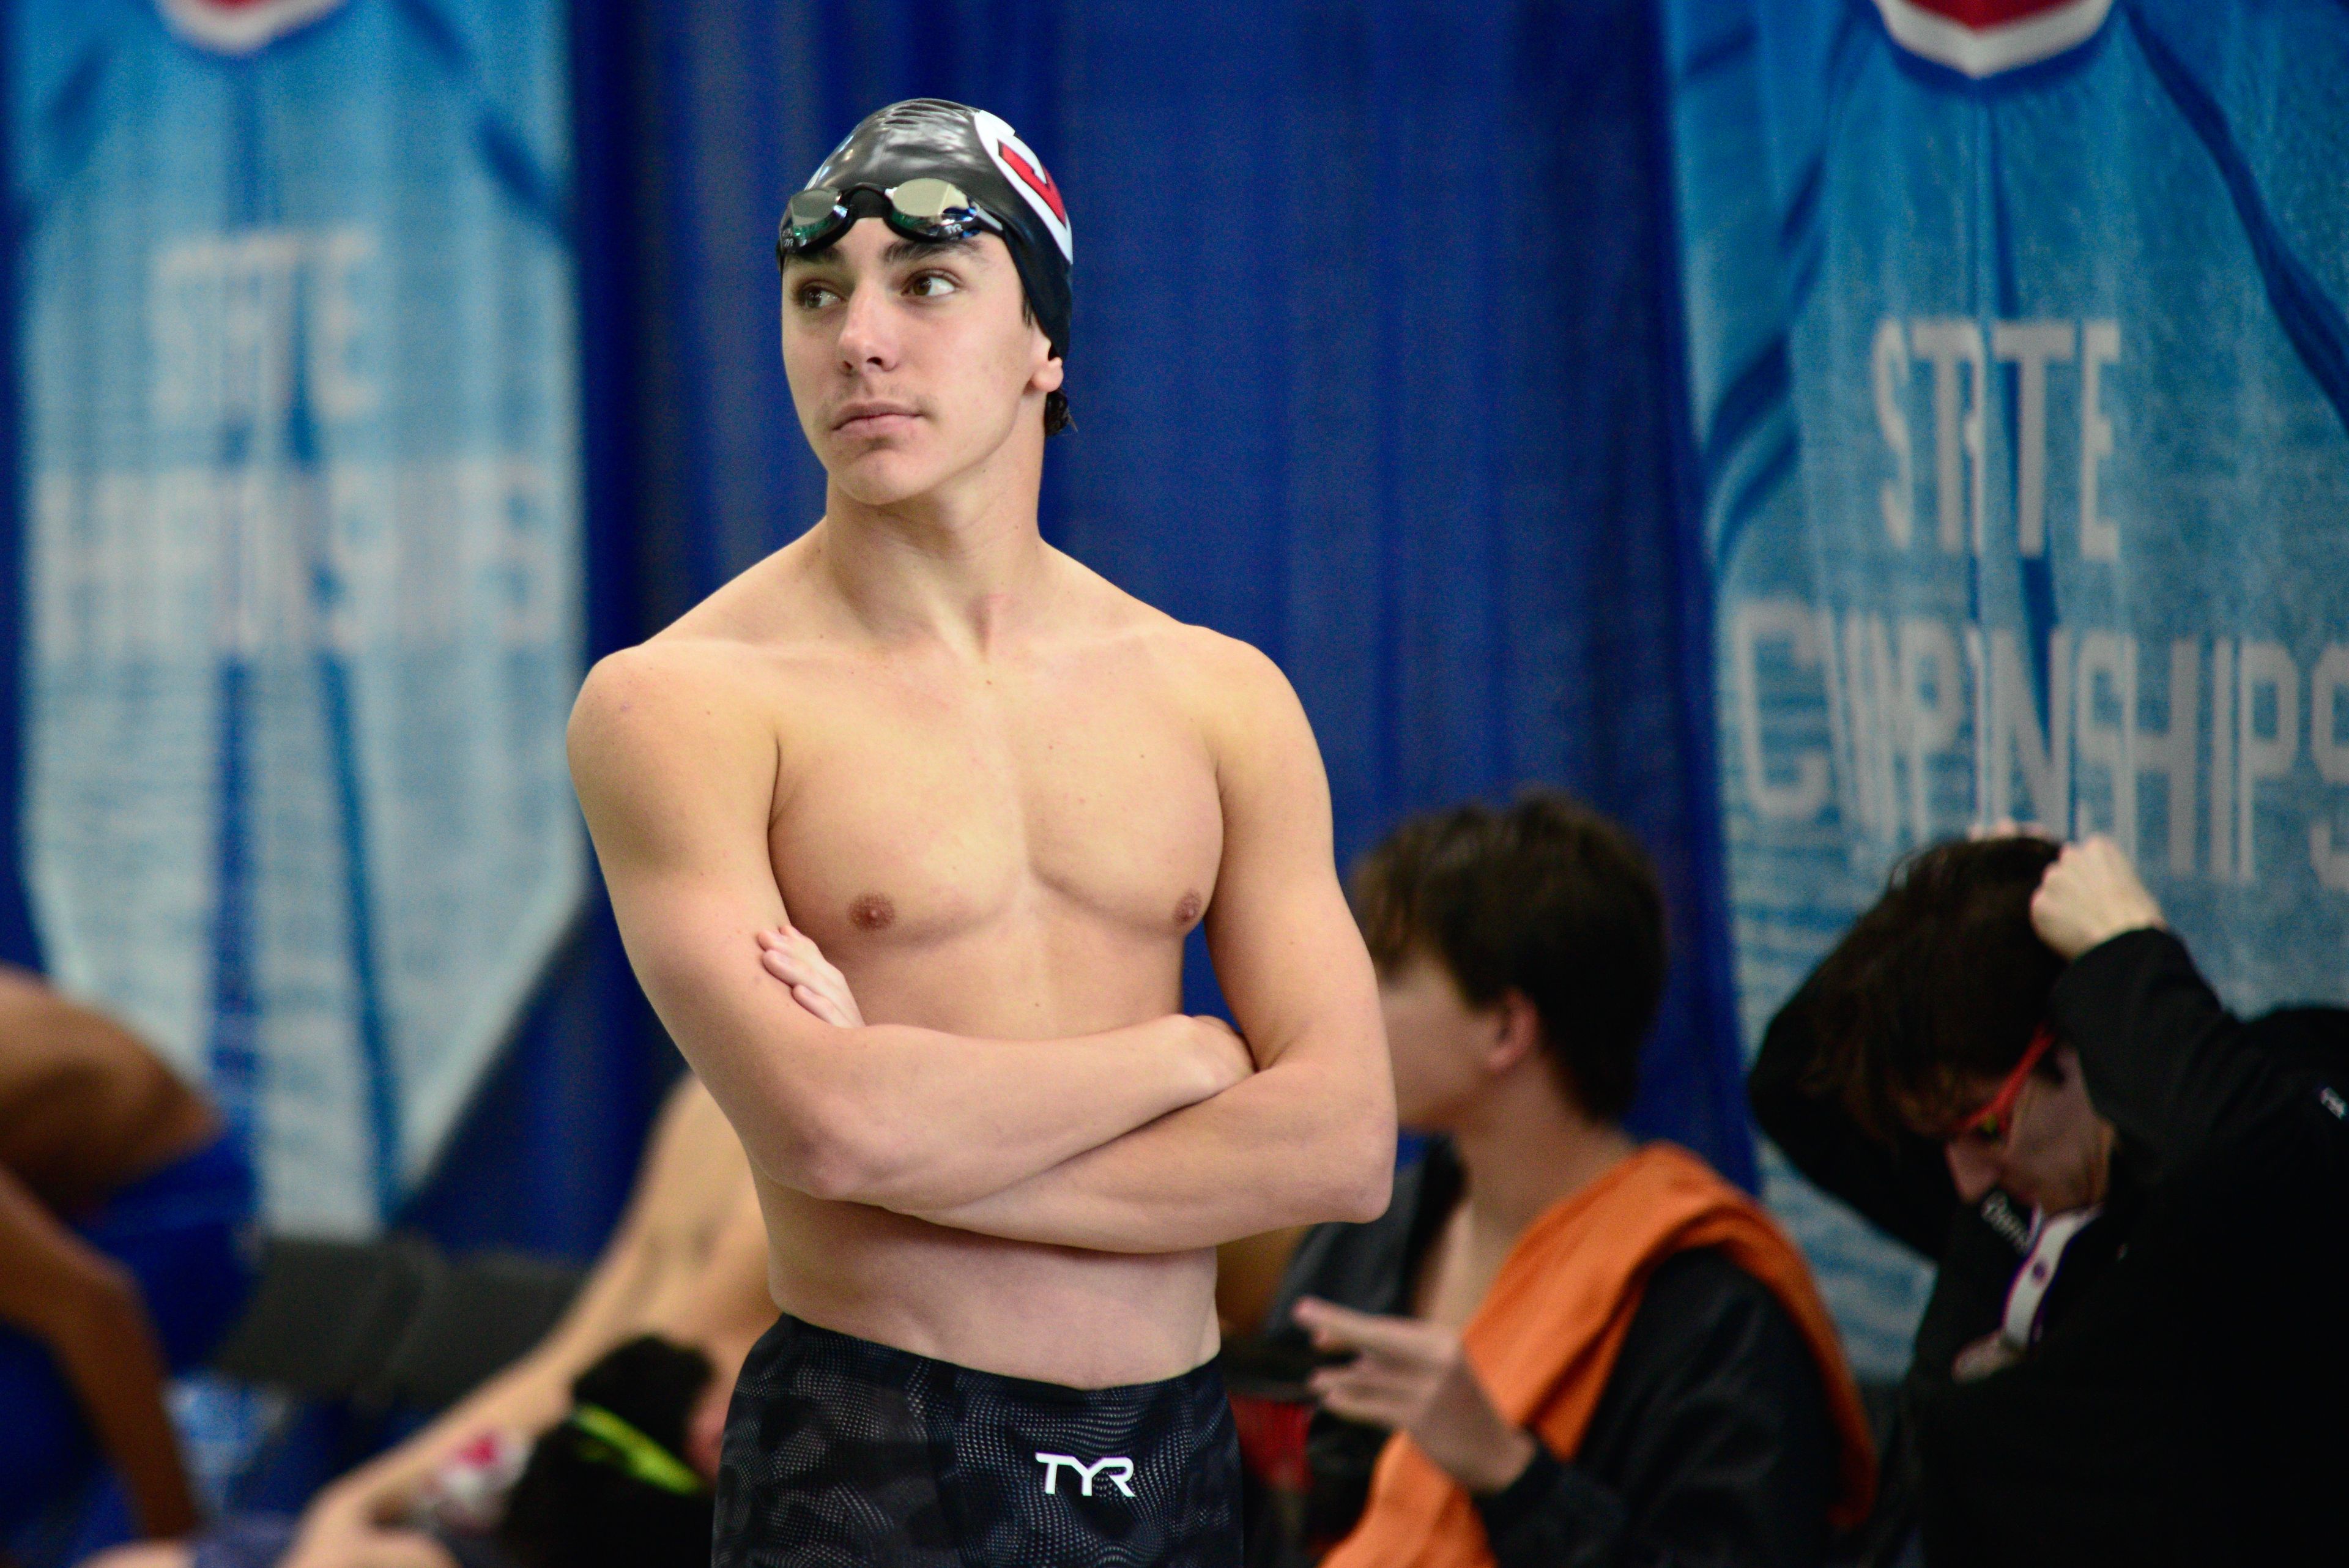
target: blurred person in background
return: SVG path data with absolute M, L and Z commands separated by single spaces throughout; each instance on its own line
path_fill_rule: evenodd
M 1440 1137 L 1397 1179 L 1394 1205 L 1374 1223 L 1318 1227 L 1297 1248 L 1278 1303 L 1329 1363 L 1310 1376 L 1323 1409 L 1309 1432 L 1309 1533 L 1340 1542 L 1324 1562 L 1350 1568 L 1662 1563 L 1816 1564 L 1827 1550 L 1832 1522 L 1854 1523 L 1868 1506 L 1873 1457 L 1854 1386 L 1801 1257 L 1755 1204 L 1682 1148 L 1635 1140 L 1620 1127 L 1667 966 L 1663 902 L 1646 857 L 1622 829 L 1556 791 L 1533 790 L 1505 811 L 1473 804 L 1409 821 L 1366 857 L 1354 878 L 1355 908 L 1377 965 L 1402 1123 Z
M 199 1362 L 227 1330 L 251 1286 L 243 1240 L 254 1199 L 252 1174 L 209 1103 L 127 1029 L 20 971 L 0 969 L 0 1537 L 75 1498 L 109 1461 L 125 1487 L 140 1526 L 150 1537 L 176 1536 L 196 1523 L 197 1505 L 164 1401 L 165 1378 Z
M 776 1315 L 768 1291 L 766 1235 L 742 1148 L 706 1090 L 688 1074 L 671 1093 L 656 1125 L 627 1208 L 574 1302 L 541 1345 L 408 1439 L 323 1490 L 300 1519 L 258 1514 L 222 1521 L 184 1543 L 131 1546 L 91 1559 L 88 1568 L 587 1568 L 603 1562 L 652 1568 L 695 1568 L 708 1560 L 710 1492 L 728 1399 L 744 1353 Z
M 1774 1022 L 1750 1083 L 1758 1117 L 1796 1165 L 1891 1232 L 1938 1251 L 1941 1262 L 1905 1389 L 1926 1560 L 1936 1564 L 2305 1563 L 2339 1557 L 2338 1486 L 2349 1470 L 2349 1378 L 2339 1347 L 2349 1312 L 2349 1011 L 2301 1007 L 2242 1023 L 2213 994 L 2118 846 L 2101 836 L 2069 847 L 2025 836 L 1939 845 L 1910 857 Z

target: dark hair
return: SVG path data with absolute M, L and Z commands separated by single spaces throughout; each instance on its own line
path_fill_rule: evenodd
M 1914 1120 L 1939 1121 L 1964 1113 L 1968 1081 L 2002 1076 L 2013 1070 L 2043 1020 L 2064 961 L 2039 939 L 2030 921 L 2030 901 L 2059 846 L 2035 836 L 1940 843 L 1916 853 L 1894 869 L 1883 897 L 1857 919 L 1810 981 L 1809 1023 L 1821 1048 L 1810 1077 L 1813 1088 L 1837 1095 L 1863 1126 L 1883 1137 Z
M 498 1540 L 527 1568 L 704 1568 L 709 1559 L 713 1499 L 707 1490 L 687 1495 L 640 1479 L 615 1464 L 606 1446 L 567 1419 L 542 1434 L 510 1496 Z M 691 1411 L 712 1376 L 711 1364 L 699 1350 L 645 1334 L 612 1349 L 574 1380 L 571 1390 L 574 1406 L 594 1406 L 617 1417 L 674 1457 L 682 1453 Z
M 1560 791 L 1533 787 L 1505 811 L 1477 802 L 1412 818 L 1361 860 L 1353 875 L 1353 903 L 1373 961 L 1390 975 L 1423 950 L 1442 962 L 1471 1007 L 1490 1007 L 1513 989 L 1529 1000 L 1539 1018 L 1546 1053 L 1571 1098 L 1588 1116 L 1614 1122 L 1628 1109 L 1637 1087 L 1639 1050 L 1661 995 L 1667 961 L 1662 897 L 1648 858 L 1627 831 Z

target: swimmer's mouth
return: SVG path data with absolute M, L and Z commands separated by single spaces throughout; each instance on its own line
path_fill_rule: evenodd
M 890 421 L 896 419 L 912 419 L 918 411 L 910 406 L 879 402 L 858 402 L 844 406 L 836 417 L 833 428 L 837 433 L 862 433 L 877 431 L 892 428 Z

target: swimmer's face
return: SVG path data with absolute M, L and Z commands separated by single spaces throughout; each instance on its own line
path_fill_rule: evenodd
M 2001 1188 L 2019 1201 L 2057 1214 L 2100 1201 L 2106 1189 L 2113 1134 L 2087 1097 L 2075 1051 L 2060 1045 L 2026 1078 L 2003 1124 L 1992 1134 L 1971 1127 L 1944 1140 L 1945 1156 L 1960 1197 L 1969 1204 L 1979 1202 L 1992 1188 Z M 1982 1079 L 1962 1086 L 1972 1104 L 1987 1101 L 2000 1087 L 1994 1080 Z M 1952 1119 L 1944 1112 L 1930 1124 L 1946 1130 Z
M 1415 949 L 1402 964 L 1380 978 L 1380 997 L 1395 1081 L 1398 1121 L 1408 1127 L 1429 1132 L 1451 1131 L 1493 1077 L 1493 1049 L 1507 1029 L 1505 1010 L 1474 1008 L 1462 996 L 1446 966 L 1423 950 Z
M 860 503 L 882 507 L 921 496 L 977 471 L 1021 441 L 1040 444 L 1043 399 L 1061 384 L 1061 369 L 1041 328 L 1025 317 L 1019 276 L 1006 246 L 993 234 L 936 244 L 909 240 L 870 217 L 855 223 L 837 243 L 812 258 L 791 257 L 783 271 L 781 337 L 785 368 L 802 430 L 834 485 Z

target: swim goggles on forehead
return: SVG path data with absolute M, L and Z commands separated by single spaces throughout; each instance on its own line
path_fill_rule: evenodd
M 984 229 L 1003 233 L 1002 223 L 972 202 L 961 188 L 944 179 L 923 176 L 885 190 L 865 184 L 843 189 L 820 186 L 801 190 L 787 204 L 778 236 L 778 260 L 824 248 L 861 217 L 880 216 L 894 231 L 914 239 L 938 241 L 963 240 Z

